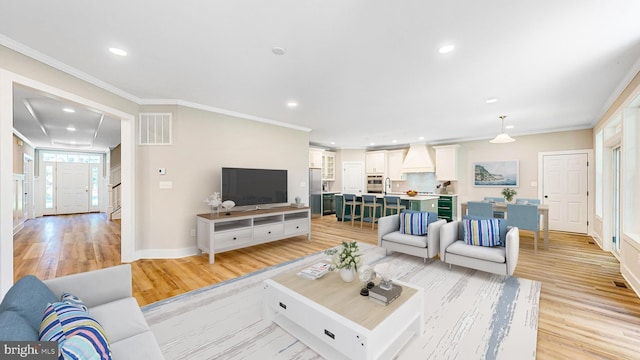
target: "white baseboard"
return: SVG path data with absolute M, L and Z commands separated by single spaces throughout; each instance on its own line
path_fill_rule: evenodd
M 198 254 L 197 253 L 197 247 L 191 247 L 179 249 L 153 249 L 137 250 L 135 253 L 136 260 L 139 259 L 170 259 L 181 258 Z
M 623 277 L 631 287 L 638 297 L 640 298 L 640 279 L 637 278 L 628 268 L 623 265 L 621 267 L 621 274 Z

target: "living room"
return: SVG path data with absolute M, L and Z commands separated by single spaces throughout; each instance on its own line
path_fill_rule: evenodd
M 0 91 L 3 95 L 0 110 L 1 144 L 2 194 L 9 190 L 7 178 L 12 172 L 12 135 L 10 97 L 6 96 L 16 84 L 51 93 L 123 118 L 122 151 L 123 181 L 124 188 L 122 231 L 122 256 L 124 262 L 153 258 L 172 258 L 190 256 L 196 252 L 192 231 L 196 214 L 209 211 L 202 199 L 218 189 L 220 185 L 219 169 L 224 166 L 284 168 L 290 171 L 289 198 L 304 197 L 308 194 L 307 177 L 310 130 L 306 127 L 236 116 L 231 112 L 190 103 L 154 104 L 135 102 L 117 93 L 90 83 L 77 76 L 51 66 L 7 46 L 0 46 Z M 635 99 L 639 85 L 638 75 L 634 73 L 627 83 L 628 87 L 594 127 L 519 136 L 517 142 L 508 146 L 509 158 L 520 162 L 522 187 L 518 190 L 521 197 L 539 198 L 538 187 L 530 184 L 538 181 L 538 153 L 595 149 L 597 132 Z M 471 165 L 475 161 L 504 159 L 505 150 L 488 144 L 486 140 L 441 142 L 441 144 L 460 143 L 460 181 L 455 185 L 461 202 L 497 194 L 497 189 L 474 189 L 470 177 Z M 138 146 L 135 137 L 135 120 L 138 114 L 143 113 L 171 113 L 173 117 L 173 141 L 171 146 L 161 147 Z M 12 238 L 8 206 L 3 195 L 2 227 L 0 239 L 0 288 L 4 294 L 13 282 Z M 589 206 L 590 233 L 601 247 L 606 247 L 602 223 L 607 214 L 596 215 L 595 206 Z M 337 151 L 337 163 L 344 161 L 364 161 L 365 149 Z M 172 189 L 160 189 L 159 182 L 172 182 Z M 640 272 L 633 268 L 627 275 L 638 277 Z M 166 175 L 158 175 L 158 168 L 166 169 Z

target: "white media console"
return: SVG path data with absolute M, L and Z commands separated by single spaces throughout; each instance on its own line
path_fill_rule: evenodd
M 311 239 L 311 215 L 309 207 L 299 208 L 286 206 L 266 209 L 231 212 L 229 216 L 224 212 L 217 214 L 197 214 L 197 246 L 199 256 L 204 252 L 209 253 L 209 263 L 215 263 L 214 255 L 218 253 L 301 235 L 307 235 L 307 240 Z

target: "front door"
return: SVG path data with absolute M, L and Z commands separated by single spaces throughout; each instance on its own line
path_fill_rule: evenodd
M 584 153 L 577 153 L 573 154 L 543 155 L 543 202 L 549 206 L 549 229 L 554 230 L 581 233 L 587 233 L 588 223 L 588 155 Z
M 57 201 L 57 214 L 85 213 L 89 211 L 89 164 L 85 163 L 67 163 L 59 162 L 57 165 L 56 177 L 57 185 L 56 197 Z
M 343 162 L 343 173 L 342 184 L 343 182 L 342 192 L 345 194 L 360 194 L 365 191 L 364 170 L 364 164 L 361 162 Z

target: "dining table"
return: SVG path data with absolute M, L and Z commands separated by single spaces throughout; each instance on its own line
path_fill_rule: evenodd
M 542 216 L 543 223 L 544 239 L 544 250 L 548 249 L 548 243 L 549 221 L 549 205 L 545 204 L 537 204 L 538 210 L 538 214 Z M 504 212 L 508 218 L 507 209 L 507 203 L 503 202 L 492 202 L 494 211 Z M 461 212 L 462 216 L 467 215 L 467 203 L 463 202 L 461 205 Z M 536 242 L 535 246 L 537 249 L 537 244 Z M 537 236 L 535 238 L 537 243 Z

